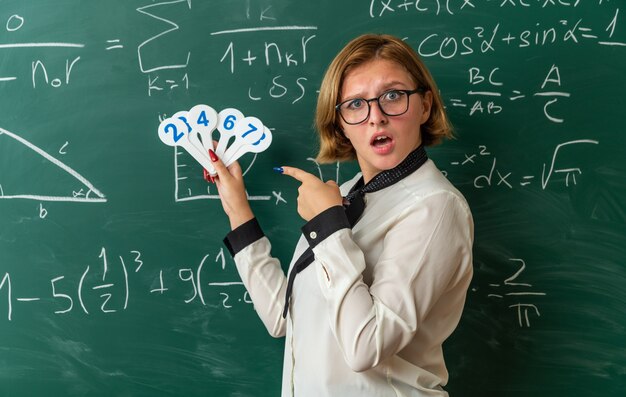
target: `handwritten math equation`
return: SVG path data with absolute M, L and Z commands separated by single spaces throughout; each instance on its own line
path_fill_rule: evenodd
M 474 152 L 464 154 L 462 159 L 453 159 L 449 164 L 454 168 L 463 168 L 485 163 L 489 164 L 489 168 L 485 170 L 473 179 L 473 186 L 477 189 L 484 189 L 497 187 L 511 189 L 515 186 L 524 187 L 534 184 L 539 183 L 543 191 L 552 183 L 561 183 L 569 187 L 577 184 L 577 177 L 584 172 L 577 164 L 559 161 L 559 154 L 574 146 L 583 145 L 598 145 L 600 141 L 589 139 L 582 139 L 563 142 L 557 145 L 554 150 L 551 158 L 548 162 L 544 162 L 540 169 L 533 173 L 516 175 L 500 163 L 497 158 L 486 145 L 479 145 Z M 446 176 L 450 173 L 445 171 Z
M 526 270 L 526 264 L 524 260 L 519 258 L 510 258 L 509 260 L 517 265 L 518 268 L 516 272 L 502 281 L 502 283 L 493 283 L 489 284 L 491 291 L 487 296 L 500 301 L 505 301 L 506 306 L 514 311 L 517 317 L 518 323 L 520 328 L 531 328 L 531 322 L 530 320 L 532 316 L 541 317 L 537 299 L 547 296 L 546 292 L 535 290 L 532 284 L 518 281 L 519 276 Z
M 569 19 L 563 18 L 556 18 L 549 23 L 537 22 L 532 26 L 520 29 L 509 29 L 501 22 L 486 26 L 475 26 L 473 32 L 462 35 L 452 35 L 432 33 L 419 41 L 417 50 L 420 55 L 426 57 L 437 56 L 448 59 L 458 55 L 463 56 L 476 53 L 484 54 L 508 47 L 522 48 L 537 47 L 567 43 L 575 45 L 591 43 L 603 46 L 626 46 L 626 38 L 617 39 L 615 34 L 619 19 L 619 9 L 606 0 L 598 0 L 596 4 L 584 4 L 596 8 L 607 7 L 604 22 L 599 25 L 589 21 L 582 17 Z M 505 11 L 522 12 L 532 9 L 538 14 L 545 10 L 564 10 L 564 15 L 570 15 L 572 11 L 584 3 L 579 0 L 499 0 L 491 1 L 467 0 L 370 0 L 368 13 L 370 18 L 391 18 L 409 13 L 424 13 L 449 16 L 462 15 L 467 12 L 472 13 L 483 7 L 495 7 Z M 587 15 L 581 8 L 580 15 Z
M 575 8 L 580 5 L 581 0 L 496 0 L 492 1 L 474 0 L 369 0 L 369 16 L 372 18 L 378 18 L 404 12 L 405 13 L 435 13 L 435 15 L 453 15 L 462 14 L 462 12 L 475 10 L 484 7 L 493 7 L 503 9 L 538 9 L 555 8 L 562 9 Z M 598 4 L 602 4 L 603 0 L 598 0 Z
M 461 35 L 442 35 L 438 33 L 433 33 L 423 38 L 418 39 L 416 49 L 419 55 L 425 58 L 436 57 L 446 60 L 461 56 L 491 54 L 511 48 L 522 50 L 532 48 L 539 48 L 571 44 L 577 46 L 589 43 L 607 47 L 614 46 L 622 47 L 626 45 L 626 41 L 617 41 L 613 39 L 620 9 L 616 9 L 612 18 L 607 21 L 607 26 L 603 28 L 602 37 L 594 33 L 593 28 L 584 25 L 583 17 L 575 21 L 563 20 L 555 21 L 553 26 L 544 27 L 538 23 L 529 30 L 517 31 L 508 30 L 500 22 L 490 26 L 475 26 L 472 31 Z
M 0 278 L 0 302 L 5 302 L 7 321 L 13 321 L 14 312 L 23 306 L 36 304 L 42 301 L 53 302 L 56 307 L 54 314 L 61 315 L 79 311 L 87 315 L 98 313 L 109 314 L 129 309 L 132 305 L 132 299 L 137 288 L 141 288 L 143 294 L 158 295 L 181 293 L 180 300 L 186 304 L 199 304 L 207 307 L 210 296 L 218 301 L 210 306 L 231 309 L 234 305 L 251 304 L 251 300 L 241 281 L 207 281 L 207 273 L 226 270 L 226 260 L 222 248 L 211 263 L 209 254 L 203 257 L 197 266 L 174 269 L 175 276 L 168 278 L 168 274 L 172 276 L 171 268 L 164 274 L 164 270 L 147 270 L 140 251 L 129 251 L 130 258 L 121 256 L 111 261 L 106 250 L 103 246 L 98 257 L 100 263 L 94 266 L 87 265 L 77 281 L 72 281 L 63 274 L 49 279 L 49 290 L 42 296 L 26 296 L 20 293 L 10 273 L 6 272 Z M 133 279 L 133 275 L 148 272 L 154 275 L 151 285 L 138 287 Z
M 280 19 L 274 15 L 271 5 L 253 12 L 248 2 L 245 12 L 247 21 L 258 19 L 261 26 L 245 28 L 234 27 L 210 32 L 209 36 L 215 44 L 220 55 L 215 60 L 232 75 L 248 75 L 251 70 L 272 68 L 274 74 L 268 77 L 272 82 L 257 81 L 247 86 L 247 96 L 250 101 L 275 100 L 285 100 L 293 104 L 299 102 L 307 93 L 310 76 L 303 74 L 294 76 L 291 70 L 297 70 L 306 64 L 310 58 L 309 49 L 310 42 L 316 37 L 317 26 L 309 25 L 274 25 Z M 141 7 L 136 10 L 142 14 L 159 21 L 163 24 L 165 30 L 143 41 L 137 48 L 140 71 L 148 76 L 148 96 L 181 88 L 189 89 L 189 62 L 192 52 L 188 51 L 185 59 L 180 59 L 176 62 L 169 62 L 165 59 L 153 57 L 149 62 L 146 49 L 154 45 L 158 45 L 158 40 L 163 36 L 173 33 L 181 27 L 170 17 L 164 18 L 159 8 L 172 3 L 183 2 L 159 2 Z M 269 21 L 273 25 L 266 25 Z
M 510 48 L 516 48 L 521 50 L 551 46 L 570 45 L 578 46 L 588 44 L 610 47 L 614 46 L 621 47 L 626 46 L 626 38 L 616 38 L 616 28 L 620 20 L 618 7 L 607 10 L 604 21 L 590 21 L 582 17 L 572 19 L 556 18 L 550 21 L 537 22 L 532 26 L 528 26 L 524 28 L 508 28 L 506 23 L 499 22 L 486 26 L 480 25 L 463 34 L 444 34 L 436 32 L 420 38 L 408 38 L 416 47 L 417 52 L 424 58 L 437 57 L 444 59 L 449 59 L 459 56 L 490 54 Z M 390 10 L 395 14 L 399 14 L 389 6 L 390 0 L 383 1 L 377 0 L 384 4 L 379 16 Z M 400 5 L 403 11 L 409 11 L 409 2 L 405 1 Z M 370 17 L 375 18 L 374 13 L 370 10 Z M 415 5 L 424 4 L 418 0 Z M 449 15 L 454 15 L 453 11 L 448 11 Z M 419 11 L 426 12 L 427 8 Z M 467 0 L 464 4 L 470 4 Z M 537 14 L 541 13 L 540 9 Z
M 602 46 L 626 47 L 626 37 L 621 37 L 617 27 L 622 23 L 618 7 L 607 1 L 599 0 L 597 5 L 590 4 L 585 7 L 601 8 L 604 13 L 601 20 L 587 21 L 580 0 L 501 0 L 488 2 L 473 0 L 373 0 L 365 4 L 369 18 L 389 18 L 410 12 L 426 13 L 435 18 L 441 14 L 458 15 L 486 7 L 517 10 L 536 9 L 538 15 L 545 9 L 579 10 L 580 17 L 542 19 L 524 28 L 508 28 L 506 22 L 473 26 L 463 33 L 424 32 L 422 37 L 406 37 L 423 58 L 435 57 L 449 59 L 459 56 L 496 53 L 506 48 L 524 49 L 551 46 L 594 44 Z M 99 46 L 106 52 L 133 51 L 133 58 L 140 72 L 145 78 L 145 91 L 148 96 L 189 89 L 193 77 L 189 70 L 192 58 L 198 56 L 190 50 L 184 51 L 185 43 L 182 39 L 176 55 L 164 55 L 155 49 L 163 46 L 184 29 L 181 15 L 197 15 L 197 5 L 192 9 L 192 0 L 174 0 L 147 3 L 134 9 L 142 18 L 161 28 L 154 35 L 133 40 L 132 47 L 125 44 L 128 38 L 102 37 L 99 43 L 71 42 L 11 42 L 11 38 L 21 31 L 32 29 L 28 14 L 14 13 L 0 16 L 0 51 L 30 48 L 64 49 L 69 55 L 59 64 L 51 65 L 35 56 L 29 64 L 31 85 L 35 88 L 45 85 L 58 88 L 71 84 L 82 67 L 84 48 Z M 209 44 L 217 55 L 212 62 L 232 75 L 242 77 L 254 70 L 264 71 L 270 66 L 272 71 L 263 81 L 252 82 L 246 89 L 250 101 L 281 100 L 293 104 L 297 103 L 306 95 L 316 94 L 310 82 L 315 80 L 314 72 L 302 68 L 318 55 L 310 47 L 316 43 L 319 26 L 304 21 L 300 24 L 281 24 L 281 15 L 271 4 L 252 10 L 249 2 L 239 10 L 247 21 L 258 26 L 242 28 L 238 26 L 208 32 Z M 0 73 L 0 85 L 18 81 L 17 74 L 4 75 Z M 480 110 L 473 107 L 474 113 Z
M 65 58 L 59 66 L 58 60 L 54 65 L 35 56 L 29 66 L 30 82 L 33 89 L 46 86 L 57 89 L 71 84 L 75 73 L 80 73 L 83 60 L 82 52 L 87 48 L 99 46 L 106 52 L 126 52 L 130 49 L 140 72 L 145 78 L 145 93 L 149 96 L 183 90 L 187 91 L 192 83 L 192 77 L 189 69 L 193 53 L 189 50 L 177 55 L 163 54 L 153 49 L 161 48 L 170 37 L 179 34 L 183 27 L 179 21 L 181 13 L 194 14 L 191 0 L 154 1 L 136 8 L 136 12 L 161 28 L 155 35 L 141 39 L 138 45 L 130 47 L 125 44 L 125 39 L 118 37 L 103 37 L 99 43 L 88 43 L 78 40 L 69 42 L 63 41 L 11 42 L 11 38 L 22 32 L 33 28 L 28 14 L 16 13 L 5 16 L 0 13 L 0 51 L 24 49 L 53 49 L 76 54 Z M 216 58 L 217 65 L 225 65 L 231 74 L 248 74 L 251 68 L 272 66 L 276 74 L 270 77 L 271 83 L 267 88 L 264 80 L 248 87 L 248 98 L 253 101 L 285 99 L 294 104 L 301 100 L 307 92 L 307 86 L 310 76 L 287 77 L 285 72 L 307 63 L 308 47 L 315 36 L 316 26 L 300 25 L 276 26 L 277 17 L 273 14 L 272 6 L 266 6 L 255 13 L 248 4 L 242 11 L 248 20 L 258 20 L 261 26 L 242 29 L 237 27 L 210 32 L 209 36 L 219 47 L 223 42 L 222 38 L 228 38 L 225 46 L 219 50 L 222 55 Z M 0 74 L 0 84 L 15 83 L 22 79 L 17 71 L 12 73 L 2 70 Z M 250 45 L 250 37 L 259 37 L 260 32 L 262 40 Z M 272 26 L 266 26 L 267 22 L 272 22 Z
M 107 315 L 132 308 L 133 297 L 137 295 L 161 295 L 178 293 L 177 298 L 185 304 L 192 304 L 230 309 L 236 305 L 246 305 L 253 304 L 241 281 L 206 281 L 210 273 L 215 276 L 215 271 L 223 271 L 227 268 L 223 248 L 212 261 L 209 254 L 205 255 L 196 266 L 168 270 L 165 274 L 163 269 L 147 270 L 140 251 L 131 251 L 126 259 L 121 255 L 111 261 L 104 246 L 98 257 L 99 263 L 93 266 L 89 265 L 85 267 L 77 281 L 72 281 L 63 274 L 49 279 L 49 289 L 44 296 L 26 296 L 20 293 L 10 273 L 5 272 L 0 279 L 0 300 L 6 311 L 6 319 L 11 322 L 14 318 L 14 312 L 25 306 L 44 301 L 57 307 L 52 311 L 57 315 L 68 315 L 77 311 L 90 315 L 101 313 Z M 526 269 L 525 260 L 518 258 L 512 258 L 508 260 L 516 264 L 517 270 L 500 283 L 490 283 L 488 297 L 505 302 L 508 308 L 513 310 L 517 316 L 519 327 L 531 327 L 531 316 L 541 317 L 537 298 L 545 297 L 548 293 L 534 289 L 532 284 L 519 280 Z M 152 279 L 150 285 L 138 286 L 132 275 L 151 271 Z M 218 303 L 212 303 L 209 298 L 215 299 Z M 136 288 L 141 288 L 141 292 L 136 292 Z
M 537 83 L 534 92 L 528 93 L 515 89 L 503 93 L 505 83 L 497 77 L 500 75 L 500 67 L 493 68 L 487 72 L 475 67 L 469 68 L 469 82 L 471 89 L 467 91 L 467 98 L 450 98 L 451 107 L 467 108 L 470 116 L 477 114 L 496 115 L 503 111 L 506 101 L 513 102 L 523 100 L 529 97 L 543 98 L 543 114 L 551 123 L 564 123 L 564 117 L 557 114 L 559 100 L 570 98 L 571 93 L 562 88 L 562 81 L 559 67 L 554 63 L 547 72 L 540 86 Z

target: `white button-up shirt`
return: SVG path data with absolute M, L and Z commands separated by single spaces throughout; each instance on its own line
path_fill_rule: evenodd
M 254 220 L 230 233 L 226 240 L 242 279 L 253 301 L 256 310 L 271 335 L 277 337 L 286 336 L 282 397 L 448 396 L 443 389 L 448 378 L 441 345 L 458 324 L 472 275 L 473 219 L 465 200 L 429 159 L 424 165 L 407 177 L 379 191 L 367 194 L 367 206 L 358 223 L 351 229 L 347 225 L 342 207 L 334 207 L 310 221 L 303 229 L 304 233 L 297 245 L 290 268 L 310 244 L 313 249 L 315 261 L 296 276 L 287 317 L 282 318 L 287 279 L 277 259 L 270 256 L 270 243 Z M 359 175 L 341 187 L 344 196 L 358 179 Z

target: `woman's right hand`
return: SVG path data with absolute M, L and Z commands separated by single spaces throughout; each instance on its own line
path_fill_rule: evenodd
M 239 164 L 235 161 L 227 168 L 212 150 L 209 153 L 213 164 L 217 174 L 214 178 L 216 184 L 223 208 L 229 218 L 231 227 L 233 230 L 244 223 L 255 218 L 248 201 L 244 183 L 242 170 Z

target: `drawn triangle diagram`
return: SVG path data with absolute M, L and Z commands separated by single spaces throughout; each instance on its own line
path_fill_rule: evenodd
M 80 174 L 59 160 L 20 136 L 0 127 L 0 199 L 26 199 L 44 201 L 82 202 L 98 203 L 107 202 L 105 195 Z

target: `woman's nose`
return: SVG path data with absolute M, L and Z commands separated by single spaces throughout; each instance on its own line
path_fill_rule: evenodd
M 388 119 L 386 118 L 388 117 L 382 110 L 378 102 L 373 100 L 370 104 L 370 111 L 369 122 L 373 124 L 382 124 L 386 123 Z

